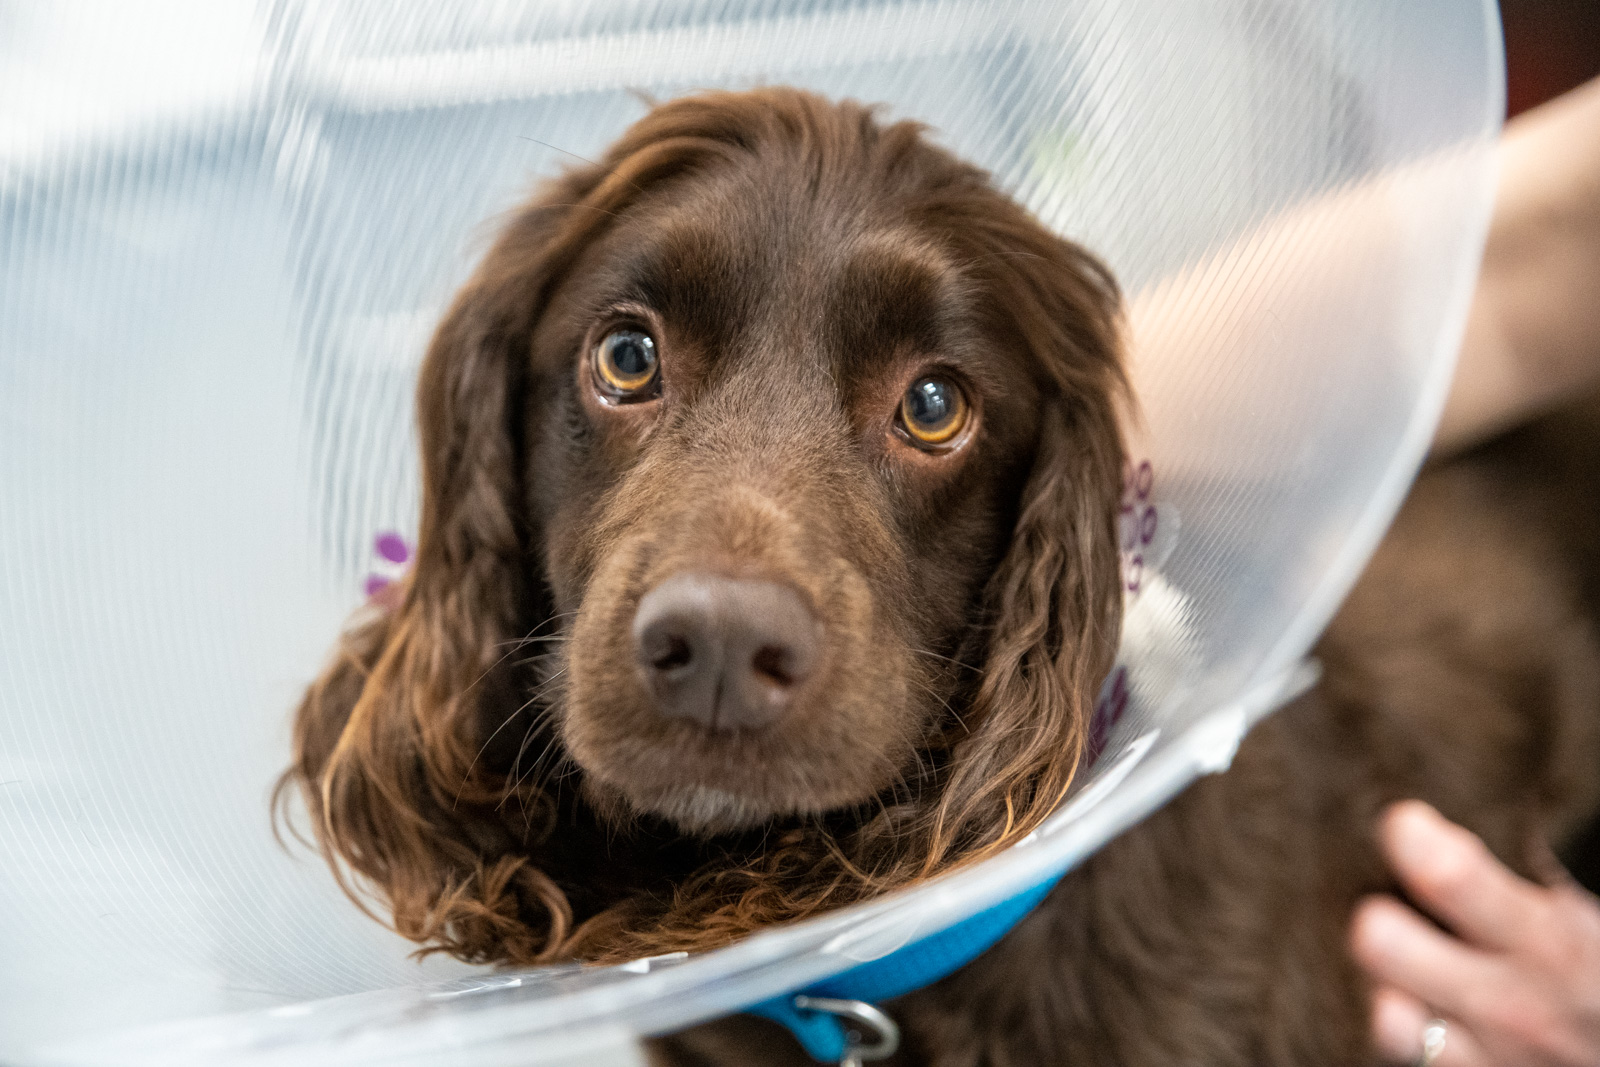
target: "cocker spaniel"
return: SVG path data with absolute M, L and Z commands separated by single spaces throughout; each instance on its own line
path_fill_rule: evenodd
M 1120 487 L 1118 293 L 1108 273 L 906 122 L 882 127 L 867 109 L 781 88 L 679 99 L 650 111 L 599 161 L 549 183 L 510 222 L 436 330 L 418 385 L 424 503 L 416 561 L 394 607 L 354 628 L 299 710 L 292 780 L 303 786 L 323 848 L 382 893 L 402 934 L 469 960 L 530 964 L 569 958 L 614 959 L 722 944 L 752 930 L 874 894 L 1006 847 L 1031 831 L 1067 791 L 1083 747 L 1088 708 L 1115 652 L 1121 610 L 1115 523 Z

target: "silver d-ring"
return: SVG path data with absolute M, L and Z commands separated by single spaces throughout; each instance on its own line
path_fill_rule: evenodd
M 848 1028 L 845 1052 L 840 1064 L 844 1067 L 887 1058 L 898 1049 L 900 1042 L 900 1031 L 893 1019 L 876 1007 L 863 1001 L 797 995 L 793 999 L 793 1005 L 797 1010 L 822 1012 L 847 1020 L 854 1025 Z
M 1431 1067 L 1443 1052 L 1448 1032 L 1447 1024 L 1443 1019 L 1433 1018 L 1425 1026 L 1422 1035 L 1422 1047 L 1421 1054 L 1416 1062 L 1419 1067 Z

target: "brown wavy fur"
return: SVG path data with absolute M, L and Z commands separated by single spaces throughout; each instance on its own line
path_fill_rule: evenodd
M 682 99 L 653 109 L 597 162 L 553 180 L 512 218 L 436 330 L 417 387 L 424 499 L 416 564 L 392 613 L 370 609 L 356 621 L 297 712 L 294 759 L 278 796 L 303 795 L 320 849 L 358 902 L 369 892 L 403 936 L 468 961 L 531 964 L 566 958 L 605 960 L 722 945 L 750 931 L 857 900 L 989 856 L 1030 832 L 1060 800 L 1076 772 L 1095 686 L 1109 668 L 1121 619 L 1114 522 L 1122 462 L 1115 407 L 1122 398 L 1116 285 L 1100 265 L 990 188 L 984 175 L 930 145 L 915 124 L 878 125 L 866 108 L 778 89 Z M 761 181 L 802 173 L 820 210 L 845 212 L 864 197 L 911 218 L 956 267 L 961 292 L 977 292 L 984 336 L 1026 358 L 1030 415 L 991 425 L 1011 464 L 969 474 L 994 484 L 994 505 L 972 520 L 973 535 L 947 553 L 949 572 L 979 592 L 946 613 L 960 619 L 907 677 L 929 711 L 888 786 L 842 810 L 777 818 L 759 832 L 707 842 L 684 839 L 650 820 L 594 811 L 562 740 L 570 620 L 559 609 L 565 583 L 549 569 L 570 566 L 553 541 L 551 511 L 578 490 L 547 474 L 549 443 L 584 436 L 542 369 L 551 357 L 534 341 L 557 294 L 588 268 L 585 256 L 629 220 L 669 211 L 684 183 L 748 171 Z M 897 513 L 895 556 L 939 515 L 927 507 Z M 600 558 L 613 546 L 586 527 L 571 555 Z M 730 281 L 707 276 L 714 304 Z M 883 593 L 880 611 L 910 611 Z

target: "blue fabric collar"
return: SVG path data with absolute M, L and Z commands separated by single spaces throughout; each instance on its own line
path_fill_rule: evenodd
M 863 963 L 813 985 L 749 1007 L 746 1011 L 785 1025 L 813 1058 L 824 1063 L 838 1063 L 846 1053 L 847 1040 L 844 1025 L 836 1015 L 796 1008 L 794 998 L 799 995 L 857 1001 L 875 1004 L 921 989 L 972 961 L 1006 935 L 1042 901 L 1061 877 L 1058 873 L 1044 882 L 952 926 L 903 947 L 879 959 Z

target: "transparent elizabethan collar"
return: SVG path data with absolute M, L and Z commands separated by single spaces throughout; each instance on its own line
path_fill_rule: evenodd
M 0 1060 L 16 1063 L 592 1063 L 619 1035 L 658 1032 L 730 1010 L 881 955 L 1077 862 L 1201 773 L 1225 766 L 1246 725 L 1307 679 L 1294 668 L 1360 568 L 1419 462 L 1442 400 L 1486 225 L 1500 100 L 1497 26 L 1485 0 L 813 0 L 490 3 L 169 0 L 157 6 L 67 2 L 0 9 L 0 834 Z M 288 751 L 288 714 L 350 611 L 405 567 L 419 502 L 409 397 L 428 331 L 503 213 L 572 154 L 593 157 L 644 108 L 635 94 L 781 82 L 886 104 L 886 117 L 918 117 L 1056 228 L 1104 256 L 1125 286 L 1137 395 L 1121 523 L 1128 609 L 1123 654 L 1096 713 L 1094 765 L 1069 803 L 1024 846 L 938 882 L 692 959 L 506 974 L 428 959 L 351 907 L 314 854 L 272 841 L 265 796 Z

